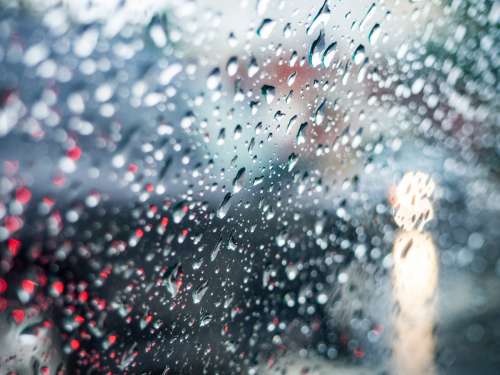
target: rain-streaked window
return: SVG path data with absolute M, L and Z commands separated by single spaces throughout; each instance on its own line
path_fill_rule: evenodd
M 500 81 L 500 2 L 485 0 L 0 0 L 0 374 L 141 374 L 352 375 L 375 374 L 436 375 L 497 374 L 500 367 Z

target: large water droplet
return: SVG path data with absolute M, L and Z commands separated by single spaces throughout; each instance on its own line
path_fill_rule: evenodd
M 240 169 L 239 169 L 232 183 L 233 187 L 233 193 L 235 194 L 242 190 L 243 184 L 243 182 L 245 174 L 246 169 L 244 167 Z
M 294 154 L 296 153 L 291 153 L 288 158 L 288 168 L 287 166 L 288 172 L 291 172 L 297 163 L 298 161 L 298 155 Z
M 328 67 L 332 64 L 336 50 L 337 50 L 337 42 L 333 42 L 333 43 L 329 45 L 326 49 L 323 54 L 322 60 L 324 67 Z
M 219 68 L 214 68 L 209 74 L 207 78 L 207 82 L 206 82 L 208 90 L 215 90 L 219 85 L 221 81 L 221 77 L 220 70 Z
M 226 66 L 226 70 L 228 75 L 231 76 L 235 75 L 238 69 L 238 60 L 236 56 L 232 56 L 234 57 L 230 57 L 228 61 Z
M 321 63 L 321 58 L 323 51 L 325 47 L 324 34 L 322 30 L 321 31 L 319 35 L 313 42 L 310 49 L 308 59 L 309 57 L 309 62 L 311 66 L 316 67 L 320 65 Z
M 227 193 L 224 198 L 222 202 L 217 211 L 217 216 L 218 218 L 223 219 L 227 214 L 231 205 L 231 197 L 232 197 L 231 193 Z
M 353 54 L 352 57 L 353 62 L 357 65 L 358 65 L 364 62 L 365 58 L 365 48 L 361 43 L 356 49 Z
M 265 97 L 267 104 L 271 104 L 273 102 L 275 95 L 275 87 L 270 85 L 264 85 L 263 87 L 262 85 L 261 92 L 264 97 Z
M 331 13 L 328 5 L 327 0 L 325 0 L 323 4 L 317 13 L 314 17 L 311 23 L 307 28 L 306 31 L 307 35 L 311 35 L 320 24 L 324 25 L 325 26 L 329 19 Z
M 318 107 L 315 112 L 314 119 L 315 124 L 317 125 L 321 125 L 324 119 L 325 115 L 326 99 L 323 99 L 323 100 Z
M 376 43 L 380 35 L 381 29 L 380 24 L 376 23 L 370 31 L 368 35 L 369 43 L 372 45 Z
M 252 57 L 249 64 L 248 71 L 248 75 L 250 78 L 254 76 L 259 70 L 259 66 L 255 57 Z
M 267 18 L 266 19 L 265 18 L 257 29 L 257 35 L 264 39 L 267 39 L 271 34 L 273 30 L 276 23 L 276 22 L 271 19 Z
M 208 289 L 208 282 L 206 281 L 199 285 L 193 293 L 192 297 L 195 304 L 199 304 L 203 298 L 206 293 Z
M 166 278 L 166 286 L 167 290 L 173 298 L 176 297 L 182 286 L 183 278 L 183 274 L 181 266 L 181 264 L 177 264 L 167 273 Z
M 296 141 L 298 145 L 303 144 L 306 142 L 305 133 L 308 123 L 306 122 L 305 122 L 300 125 L 300 126 L 296 136 Z

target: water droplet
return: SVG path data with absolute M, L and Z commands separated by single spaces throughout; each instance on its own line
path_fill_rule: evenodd
M 199 285 L 193 293 L 192 297 L 193 301 L 195 304 L 199 304 L 203 298 L 206 293 L 208 289 L 208 282 L 206 281 Z
M 221 78 L 220 69 L 218 68 L 214 68 L 209 74 L 206 82 L 208 90 L 214 90 L 219 86 L 221 82 Z
M 306 31 L 307 35 L 311 35 L 320 24 L 324 26 L 326 25 L 330 17 L 331 12 L 328 5 L 327 0 L 325 0 L 323 4 L 317 13 L 313 18 L 311 24 L 307 27 Z
M 183 274 L 180 262 L 179 264 L 175 265 L 165 277 L 166 281 L 166 286 L 167 290 L 174 299 L 182 287 L 183 279 Z
M 164 30 L 162 26 L 158 24 L 154 24 L 150 29 L 149 33 L 151 38 L 155 44 L 158 48 L 162 48 L 166 46 L 167 42 L 167 37 Z
M 264 180 L 264 176 L 257 176 L 259 177 L 255 177 L 253 182 L 253 186 L 256 186 L 261 184 Z
M 368 9 L 365 15 L 361 21 L 360 24 L 360 29 L 362 32 L 365 26 L 368 22 L 375 12 L 375 3 L 372 3 Z
M 235 194 L 239 192 L 243 187 L 243 182 L 245 175 L 245 171 L 247 170 L 243 167 L 244 168 L 239 169 L 232 183 L 233 187 L 233 194 Z
M 376 43 L 379 37 L 381 32 L 381 28 L 379 24 L 377 23 L 376 23 L 371 30 L 368 35 L 368 39 L 370 44 L 373 45 Z
M 221 237 L 217 242 L 212 251 L 210 256 L 210 260 L 213 262 L 217 257 L 222 247 L 223 241 L 223 240 Z
M 291 153 L 288 158 L 288 172 L 291 172 L 297 163 L 298 161 L 298 155 L 294 154 L 296 153 Z
M 320 65 L 322 60 L 321 58 L 323 51 L 325 47 L 324 34 L 322 30 L 321 30 L 319 35 L 313 42 L 310 49 L 309 54 L 309 62 L 311 66 L 316 67 Z
M 365 60 L 365 48 L 361 43 L 356 49 L 353 54 L 352 57 L 353 62 L 357 65 L 358 65 L 364 62 Z
M 305 132 L 308 125 L 308 124 L 309 123 L 305 122 L 300 125 L 300 126 L 296 136 L 296 141 L 298 145 L 306 143 Z
M 297 115 L 295 115 L 291 117 L 287 125 L 286 133 L 289 134 L 290 134 L 291 130 L 297 121 Z
M 232 197 L 231 193 L 227 193 L 224 198 L 222 202 L 217 211 L 217 217 L 221 219 L 223 219 L 227 214 L 230 208 L 231 204 L 231 197 Z
M 212 321 L 213 317 L 211 314 L 205 313 L 204 313 L 201 318 L 200 321 L 200 327 L 202 327 L 206 326 Z
M 227 74 L 230 76 L 232 76 L 236 74 L 238 69 L 238 60 L 236 56 L 232 56 L 234 57 L 230 57 L 227 63 L 226 68 Z
M 282 230 L 276 237 L 276 243 L 278 247 L 282 247 L 285 246 L 287 238 L 288 238 L 288 233 L 286 230 Z
M 290 23 L 287 23 L 284 28 L 283 30 L 283 34 L 285 38 L 289 38 L 292 34 L 292 30 L 291 25 Z
M 321 125 L 325 117 L 325 111 L 326 103 L 326 99 L 323 99 L 323 100 L 318 107 L 315 112 L 314 119 L 315 124 L 317 125 Z
M 248 75 L 250 78 L 254 76 L 259 70 L 259 65 L 258 67 L 257 61 L 255 57 L 252 57 L 249 64 L 248 71 Z
M 325 67 L 329 67 L 332 63 L 337 49 L 337 42 L 333 42 L 333 43 L 329 45 L 326 49 L 323 54 L 322 60 L 323 64 Z
M 270 85 L 264 85 L 263 87 L 262 85 L 261 92 L 264 97 L 265 97 L 267 104 L 271 104 L 273 102 L 275 95 L 275 87 Z
M 257 29 L 257 35 L 263 39 L 267 39 L 271 34 L 273 30 L 276 23 L 276 22 L 271 19 L 267 18 L 266 19 L 265 18 Z
M 181 201 L 174 206 L 173 211 L 173 219 L 174 223 L 179 224 L 183 219 L 188 211 L 188 206 L 186 202 L 182 201 Z
M 242 132 L 242 128 L 241 125 L 237 124 L 234 130 L 233 136 L 234 140 L 238 140 L 241 136 Z

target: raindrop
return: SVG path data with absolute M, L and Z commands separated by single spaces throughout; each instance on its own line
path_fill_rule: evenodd
M 380 35 L 381 29 L 380 25 L 377 23 L 376 23 L 371 30 L 368 35 L 368 39 L 370 44 L 373 45 L 376 43 Z
M 243 167 L 244 168 L 239 169 L 235 177 L 232 182 L 233 188 L 233 194 L 235 194 L 239 192 L 243 187 L 243 182 L 245 175 L 245 171 L 247 170 Z
M 283 30 L 283 34 L 285 38 L 289 38 L 292 34 L 292 30 L 291 25 L 290 23 L 287 23 L 284 28 Z
M 328 0 L 325 0 L 323 4 L 317 13 L 314 17 L 311 23 L 307 28 L 306 31 L 307 35 L 311 35 L 320 24 L 324 26 L 326 25 L 330 17 L 331 12 L 328 5 Z
M 218 87 L 221 82 L 221 78 L 220 69 L 218 68 L 214 68 L 209 74 L 206 82 L 208 90 L 214 90 Z
M 208 289 L 208 282 L 206 281 L 199 285 L 193 293 L 192 297 L 193 301 L 195 304 L 199 304 L 203 298 L 206 293 Z
M 166 46 L 167 42 L 167 37 L 161 25 L 157 24 L 154 24 L 150 29 L 149 33 L 151 38 L 155 44 L 158 48 L 162 48 Z
M 290 67 L 293 67 L 296 63 L 298 59 L 298 53 L 295 51 L 293 51 L 290 57 L 289 64 Z
M 176 264 L 171 270 L 165 277 L 167 290 L 174 299 L 182 287 L 183 278 L 183 274 L 182 269 L 180 264 Z
M 217 217 L 221 219 L 223 219 L 227 214 L 230 208 L 231 204 L 231 197 L 232 197 L 231 193 L 227 193 L 224 198 L 222 202 L 217 211 Z
M 254 76 L 259 70 L 259 65 L 258 67 L 257 61 L 255 57 L 252 57 L 249 64 L 248 71 L 248 75 L 250 78 Z
M 316 125 L 321 125 L 324 120 L 325 116 L 326 99 L 323 99 L 323 100 L 318 107 L 315 112 L 314 117 L 314 121 Z
M 206 326 L 212 321 L 213 317 L 211 314 L 205 313 L 204 313 L 201 318 L 200 321 L 200 327 L 202 327 Z
M 294 153 L 291 153 L 288 158 L 288 172 L 291 172 L 297 163 L 298 161 L 298 155 Z
M 212 251 L 210 257 L 211 262 L 213 262 L 217 257 L 222 247 L 223 241 L 223 240 L 221 237 L 217 242 Z
M 322 60 L 323 64 L 325 67 L 329 67 L 332 63 L 337 49 L 337 42 L 333 42 L 333 43 L 329 45 L 326 49 L 323 54 Z
M 174 206 L 173 211 L 173 219 L 174 223 L 179 224 L 183 219 L 188 211 L 188 207 L 186 203 L 187 202 L 181 201 Z
M 276 22 L 271 19 L 267 18 L 266 19 L 265 18 L 257 29 L 257 35 L 263 39 L 267 39 L 271 34 L 273 30 L 276 23 Z
M 316 67 L 320 65 L 321 63 L 322 58 L 321 58 L 323 51 L 325 47 L 324 34 L 322 30 L 321 30 L 319 35 L 316 40 L 314 40 L 311 46 L 309 53 L 309 62 L 311 66 Z
M 308 124 L 309 123 L 305 122 L 300 125 L 300 126 L 296 136 L 296 141 L 298 145 L 306 143 L 305 132 L 308 125 Z
M 365 48 L 361 43 L 356 49 L 353 54 L 352 57 L 353 62 L 357 65 L 358 65 L 364 62 L 365 58 Z
M 255 177 L 253 182 L 253 186 L 255 186 L 259 185 L 263 182 L 264 178 L 264 176 L 257 176 L 259 177 Z
M 237 140 L 241 137 L 242 132 L 242 128 L 240 124 L 236 125 L 235 129 L 234 130 L 233 137 L 236 141 Z
M 236 74 L 238 69 L 238 60 L 236 56 L 232 56 L 234 57 L 230 57 L 227 63 L 226 68 L 227 74 L 230 76 L 232 76 Z
M 262 85 L 261 92 L 264 97 L 265 97 L 267 104 L 271 104 L 273 102 L 275 95 L 275 87 L 270 85 L 264 85 L 263 87 Z
M 297 115 L 295 115 L 291 117 L 287 125 L 286 133 L 289 134 L 291 130 L 297 121 Z

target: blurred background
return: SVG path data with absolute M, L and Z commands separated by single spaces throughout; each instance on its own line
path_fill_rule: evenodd
M 485 0 L 321 0 L 163 1 L 105 0 L 1 0 L 0 11 L 0 374 L 498 374 L 500 363 L 500 221 L 499 42 L 500 4 Z

